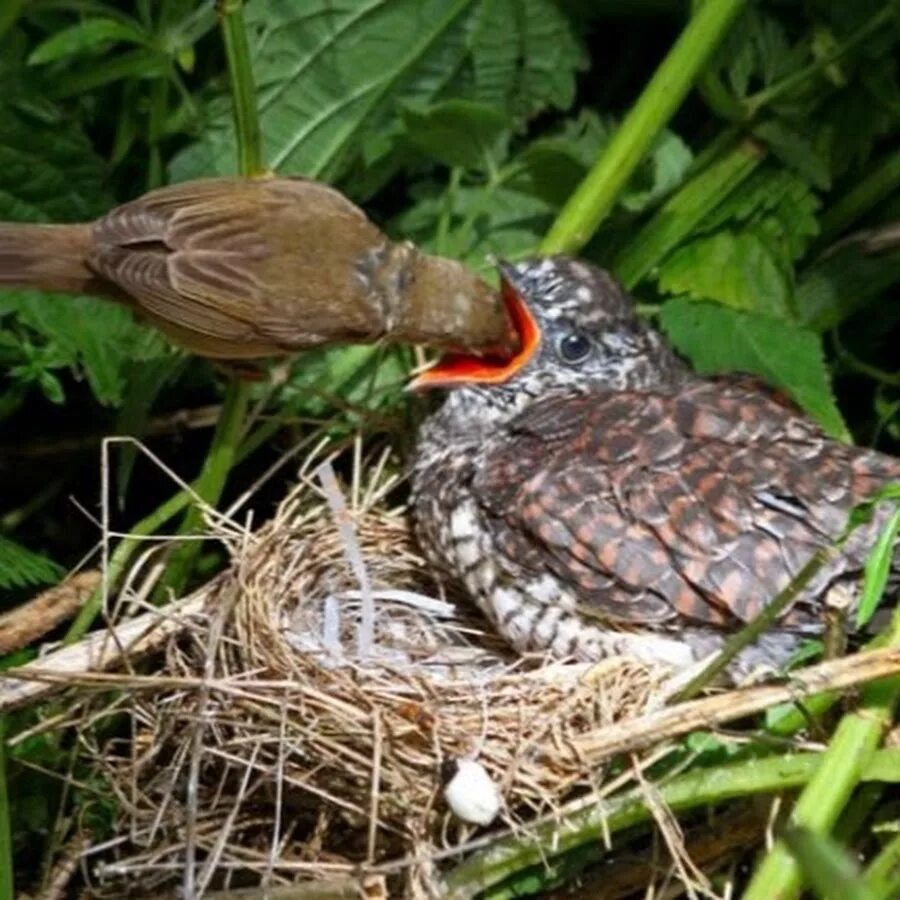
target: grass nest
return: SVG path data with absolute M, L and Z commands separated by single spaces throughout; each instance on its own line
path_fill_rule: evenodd
M 230 566 L 182 604 L 147 614 L 168 622 L 168 636 L 150 669 L 144 659 L 140 676 L 114 676 L 122 690 L 85 718 L 116 717 L 116 737 L 101 744 L 85 737 L 100 782 L 117 797 L 116 838 L 94 844 L 87 857 L 92 896 L 149 896 L 177 888 L 188 896 L 215 896 L 215 892 L 266 883 L 270 889 L 302 879 L 323 883 L 335 896 L 369 894 L 433 896 L 441 862 L 465 848 L 477 828 L 454 815 L 444 798 L 448 762 L 475 759 L 488 774 L 501 800 L 496 826 L 522 830 L 577 792 L 595 791 L 603 774 L 597 754 L 585 751 L 579 739 L 645 709 L 657 680 L 645 665 L 622 659 L 593 667 L 512 656 L 473 606 L 443 588 L 416 548 L 405 508 L 390 503 L 395 481 L 387 455 L 365 465 L 356 450 L 346 485 L 339 485 L 330 461 L 310 460 L 272 520 L 253 532 L 226 519 L 210 519 L 210 532 L 228 547 Z M 147 594 L 133 582 L 124 595 Z

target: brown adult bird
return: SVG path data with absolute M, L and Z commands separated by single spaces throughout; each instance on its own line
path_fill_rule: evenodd
M 508 641 L 520 651 L 542 650 L 586 660 L 626 654 L 680 668 L 705 657 L 782 590 L 819 548 L 827 546 L 844 531 L 849 509 L 900 475 L 900 459 L 832 440 L 785 397 L 748 377 L 702 378 L 690 371 L 656 331 L 637 318 L 631 299 L 608 273 L 567 257 L 551 257 L 502 266 L 503 292 L 522 335 L 522 351 L 503 365 L 452 355 L 420 377 L 413 386 L 452 388 L 444 404 L 423 426 L 413 467 L 413 502 L 420 541 L 431 562 L 461 582 Z M 758 666 L 781 668 L 804 637 L 821 633 L 825 599 L 856 598 L 860 569 L 890 510 L 882 504 L 872 523 L 856 530 L 837 558 L 825 565 L 771 630 L 734 660 L 729 674 L 740 678 Z
M 0 285 L 96 295 L 125 303 L 188 350 L 210 358 L 243 360 L 287 353 L 326 343 L 375 341 L 380 338 L 501 354 L 511 350 L 517 338 L 497 293 L 455 261 L 422 254 L 412 244 L 391 242 L 356 206 L 335 189 L 303 178 L 219 178 L 193 181 L 161 188 L 116 208 L 93 223 L 65 225 L 0 223 Z

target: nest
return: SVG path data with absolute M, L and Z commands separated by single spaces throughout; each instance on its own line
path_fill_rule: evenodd
M 222 519 L 210 526 L 230 552 L 231 566 L 183 604 L 155 614 L 169 619 L 169 635 L 150 672 L 90 717 L 116 716 L 118 739 L 89 748 L 99 777 L 117 797 L 116 839 L 95 846 L 89 857 L 92 896 L 145 896 L 177 886 L 191 897 L 218 888 L 320 879 L 396 878 L 390 894 L 429 895 L 441 860 L 470 838 L 475 829 L 452 814 L 444 800 L 442 771 L 451 760 L 474 759 L 483 766 L 503 797 L 498 826 L 523 827 L 578 792 L 593 791 L 602 775 L 596 755 L 585 752 L 578 738 L 645 709 L 656 680 L 648 668 L 629 660 L 612 661 L 593 667 L 512 656 L 471 604 L 444 591 L 415 547 L 405 509 L 389 504 L 395 480 L 384 457 L 375 465 L 354 465 L 350 487 L 339 487 L 330 464 L 306 468 L 272 520 L 254 532 Z

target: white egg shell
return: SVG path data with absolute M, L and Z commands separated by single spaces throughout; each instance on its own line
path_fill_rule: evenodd
M 449 807 L 457 817 L 468 823 L 484 826 L 489 825 L 496 817 L 500 810 L 502 802 L 498 789 L 482 765 L 474 760 L 460 758 L 456 763 L 456 771 L 444 787 L 444 796 Z

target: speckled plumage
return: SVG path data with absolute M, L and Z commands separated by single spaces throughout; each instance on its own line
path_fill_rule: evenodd
M 778 593 L 818 549 L 842 533 L 849 509 L 888 481 L 900 479 L 900 459 L 833 441 L 779 393 L 748 377 L 700 378 L 676 357 L 659 334 L 636 319 L 631 300 L 607 273 L 563 256 L 523 262 L 505 271 L 539 321 L 542 339 L 537 355 L 503 385 L 458 387 L 423 427 L 413 470 L 413 501 L 420 541 L 431 562 L 460 581 L 514 647 L 591 660 L 622 653 L 679 667 L 704 657 Z M 786 661 L 803 636 L 819 632 L 826 594 L 852 588 L 884 515 L 852 536 L 840 558 L 824 568 L 774 629 L 733 663 L 732 674 L 739 677 L 757 666 L 778 667 Z M 590 338 L 590 354 L 576 365 L 564 362 L 559 347 L 562 336 L 576 332 Z

